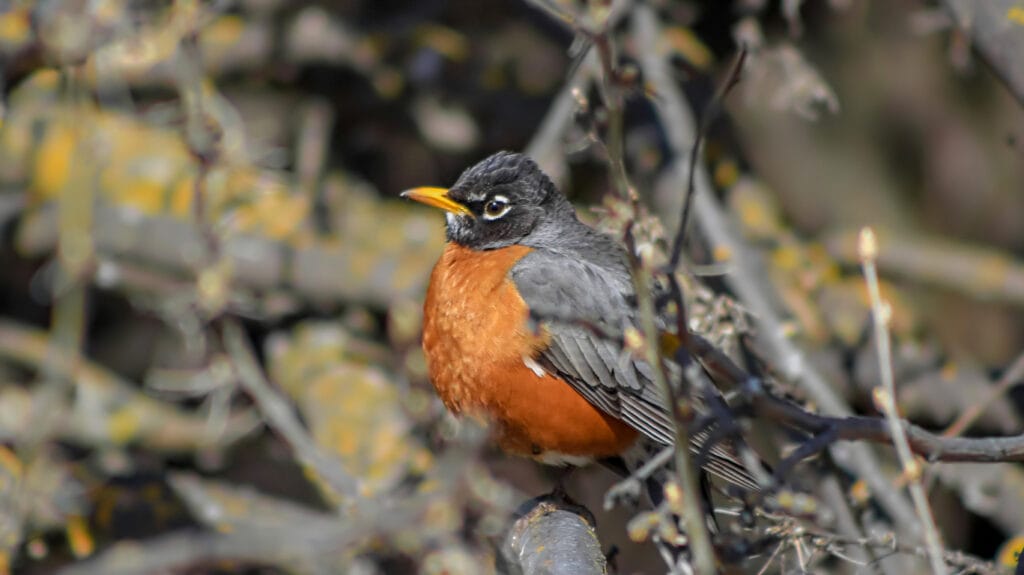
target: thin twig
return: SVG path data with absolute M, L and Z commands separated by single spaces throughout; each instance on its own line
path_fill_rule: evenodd
M 852 509 L 845 495 L 844 490 L 835 474 L 827 474 L 820 483 L 820 491 L 822 499 L 832 503 L 832 507 L 836 515 L 836 527 L 840 533 L 855 538 L 864 537 L 861 527 L 857 522 Z M 849 550 L 848 555 L 845 559 L 859 565 L 865 564 L 873 558 L 873 550 L 857 547 Z
M 570 30 L 574 30 L 580 27 L 577 17 L 573 14 L 568 13 L 564 11 L 558 6 L 547 0 L 527 0 L 527 3 L 535 6 L 555 21 L 563 25 Z
M 919 546 L 907 545 L 888 535 L 879 536 L 852 538 L 837 534 L 816 532 L 812 530 L 806 530 L 794 535 L 810 545 L 822 549 L 837 556 L 842 557 L 835 548 L 837 545 L 889 551 L 921 556 L 927 555 L 928 550 Z M 944 565 L 948 564 L 960 568 L 962 573 L 976 573 L 999 574 L 1006 573 L 1004 569 L 997 565 L 958 551 L 945 551 L 943 555 Z
M 654 320 L 655 311 L 650 282 L 650 273 L 637 258 L 633 247 L 627 245 L 637 299 L 637 310 L 644 339 L 643 352 L 654 374 L 654 383 L 672 407 L 675 425 L 676 464 L 684 494 L 685 520 L 699 573 L 714 573 L 714 555 L 703 518 L 702 508 L 698 496 L 700 492 L 695 468 L 686 447 L 690 444 L 686 419 L 680 418 L 681 403 L 668 382 L 658 347 L 658 331 Z M 619 82 L 614 43 L 611 36 L 615 10 L 610 10 L 593 33 L 576 25 L 576 18 L 558 18 L 569 23 L 593 42 L 602 70 L 602 93 L 608 116 L 608 127 L 605 139 L 609 162 L 618 195 L 623 199 L 636 197 L 631 191 L 623 153 L 623 93 Z M 545 1 L 532 2 L 557 17 L 561 14 Z M 631 228 L 627 226 L 626 235 L 627 244 L 631 243 Z
M 607 490 L 604 500 L 604 508 L 608 510 L 612 509 L 618 501 L 633 497 L 640 492 L 641 483 L 650 477 L 659 469 L 670 461 L 675 455 L 674 446 L 666 446 L 652 457 L 645 461 L 643 465 L 631 472 L 629 476 L 615 484 Z
M 712 100 L 700 116 L 698 129 L 689 156 L 689 168 L 686 189 L 679 222 L 672 244 L 668 268 L 670 273 L 678 268 L 681 257 L 686 235 L 687 223 L 692 204 L 695 189 L 694 184 L 699 158 L 699 151 L 710 125 L 717 117 L 721 111 L 725 99 L 731 91 L 740 81 L 748 52 L 747 47 L 741 45 L 724 83 L 720 86 Z
M 778 557 L 784 546 L 783 544 L 779 544 L 758 571 L 756 575 L 764 575 L 767 571 L 769 567 L 774 561 L 776 557 Z
M 561 145 L 563 135 L 571 124 L 577 105 L 575 94 L 586 92 L 592 80 L 592 63 L 596 65 L 592 50 L 588 49 L 579 57 L 581 61 L 553 102 L 547 113 L 526 148 L 526 154 L 535 160 L 556 184 L 564 184 L 566 170 L 564 153 Z
M 875 390 L 876 401 L 882 405 L 903 471 L 909 482 L 909 489 L 920 520 L 932 570 L 937 574 L 946 574 L 942 545 L 921 479 L 921 466 L 912 453 L 895 403 L 896 391 L 892 366 L 891 347 L 888 327 L 892 309 L 882 300 L 875 262 L 878 252 L 877 240 L 871 228 L 864 228 L 861 233 L 860 250 L 863 271 L 868 289 L 882 385 Z
M 624 148 L 624 100 L 621 86 L 618 86 L 615 47 L 610 36 L 610 31 L 595 35 L 594 40 L 602 70 L 602 94 L 607 115 L 607 132 L 605 137 L 608 159 L 616 191 L 621 199 L 631 198 L 629 179 L 625 169 Z
M 688 339 L 692 336 L 688 326 L 686 306 L 682 288 L 677 274 L 670 269 L 666 275 L 669 286 L 669 295 L 676 308 L 676 335 L 680 342 L 679 348 L 672 354 L 676 363 L 684 368 L 686 379 L 696 391 L 695 397 L 703 398 L 707 412 L 706 417 L 708 422 L 694 422 L 691 430 L 691 434 L 706 433 L 710 425 L 715 425 L 715 430 L 708 434 L 696 458 L 698 465 L 703 465 L 708 455 L 717 442 L 730 436 L 740 440 L 733 443 L 740 460 L 759 485 L 766 487 L 771 484 L 771 478 L 765 470 L 759 457 L 742 438 L 741 427 L 732 411 L 712 382 L 694 359 L 689 350 L 692 344 Z
M 628 198 L 631 190 L 625 167 L 623 148 L 623 125 L 624 101 L 613 36 L 613 30 L 623 16 L 627 15 L 633 0 L 614 0 L 606 6 L 595 4 L 595 9 L 588 14 L 582 15 L 566 12 L 560 7 L 547 0 L 527 0 L 529 4 L 536 6 L 575 34 L 578 40 L 582 40 L 584 48 L 574 62 L 573 76 L 578 75 L 580 69 L 587 67 L 587 56 L 595 52 L 601 69 L 601 91 L 607 113 L 607 131 L 604 142 L 616 190 L 621 198 Z
M 695 189 L 693 203 L 697 223 L 713 245 L 722 247 L 733 257 L 730 272 L 724 278 L 730 288 L 758 321 L 761 337 L 783 378 L 800 383 L 827 414 L 846 415 L 853 412 L 795 345 L 785 337 L 782 322 L 765 291 L 768 287 L 761 274 L 757 272 L 750 256 L 739 238 L 730 228 L 723 210 L 716 200 L 707 174 L 698 163 L 694 178 Z M 656 48 L 656 40 L 660 34 L 655 16 L 645 4 L 635 9 L 634 20 L 638 30 L 636 36 L 644 74 L 661 98 L 655 109 L 665 127 L 668 141 L 676 161 L 666 176 L 677 189 L 684 188 L 686 179 L 684 156 L 696 134 L 696 124 L 682 95 L 674 82 L 664 57 Z M 912 529 L 916 522 L 916 515 L 906 500 L 894 490 L 881 472 L 881 467 L 867 446 L 853 445 L 841 452 L 832 449 L 833 458 L 865 480 L 879 503 L 901 529 Z
M 631 264 L 637 303 L 637 310 L 644 341 L 643 350 L 645 359 L 652 369 L 654 384 L 670 407 L 674 429 L 675 465 L 682 489 L 683 519 L 693 553 L 697 573 L 709 575 L 715 573 L 714 553 L 704 517 L 703 507 L 700 500 L 700 485 L 698 473 L 688 447 L 691 443 L 688 426 L 692 416 L 692 407 L 679 392 L 681 386 L 671 386 L 658 346 L 659 334 L 655 320 L 655 309 L 650 282 L 651 272 L 636 255 L 631 226 L 626 229 L 627 251 Z
M 216 262 L 220 255 L 220 241 L 212 225 L 211 215 L 209 211 L 206 184 L 210 171 L 218 158 L 219 134 L 216 127 L 209 123 L 212 117 L 205 108 L 206 97 L 203 88 L 203 72 L 197 32 L 192 32 L 183 37 L 179 47 L 177 66 L 179 98 L 183 105 L 185 113 L 183 140 L 197 163 L 197 170 L 193 186 L 192 203 L 192 215 L 205 243 L 204 261 L 208 263 Z
M 77 389 L 73 375 L 81 361 L 87 326 L 86 307 L 88 299 L 88 284 L 95 267 L 94 217 L 95 193 L 94 188 L 82 189 L 79 182 L 87 176 L 92 151 L 86 144 L 86 126 L 81 119 L 84 114 L 82 82 L 84 71 L 79 68 L 68 67 L 61 70 L 67 84 L 65 96 L 70 105 L 58 114 L 59 121 L 75 140 L 66 177 L 59 190 L 57 258 L 54 279 L 50 288 L 54 301 L 51 312 L 47 355 L 38 374 L 45 389 L 41 402 L 32 405 L 31 420 L 36 423 L 19 440 L 17 448 L 22 459 L 30 459 L 61 425 L 53 416 L 63 397 L 74 390 L 74 413 L 85 418 L 98 418 L 99 414 L 89 396 Z M 67 370 L 60 369 L 65 363 L 71 367 Z
M 983 399 L 973 404 L 958 417 L 943 433 L 943 437 L 955 437 L 960 435 L 965 431 L 983 414 L 984 410 L 996 400 L 1004 395 L 1010 388 L 1024 380 L 1024 353 L 1022 353 L 1004 373 Z
M 781 482 L 786 478 L 795 465 L 804 460 L 814 456 L 820 453 L 826 449 L 837 440 L 837 434 L 835 428 L 830 428 L 821 433 L 814 436 L 800 444 L 781 461 L 775 466 L 774 473 L 777 480 Z

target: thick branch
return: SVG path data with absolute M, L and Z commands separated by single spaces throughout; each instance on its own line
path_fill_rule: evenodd
M 748 374 L 706 340 L 695 334 L 690 334 L 691 350 L 712 371 L 731 380 L 748 399 L 755 415 L 814 435 L 832 433 L 837 441 L 867 441 L 886 444 L 892 444 L 892 436 L 884 418 L 867 416 L 831 416 L 812 413 L 794 403 L 771 395 L 758 379 Z M 995 462 L 1024 461 L 1024 436 L 973 438 L 944 437 L 903 420 L 902 425 L 912 449 L 915 453 L 931 461 L 958 462 Z
M 433 244 L 433 238 L 424 239 L 413 234 L 391 246 L 374 245 L 373 250 L 368 250 L 369 239 L 357 234 L 332 243 L 315 242 L 301 247 L 251 234 L 236 234 L 223 241 L 223 249 L 233 271 L 232 280 L 235 285 L 256 290 L 286 289 L 303 298 L 319 301 L 338 301 L 355 302 L 384 307 L 394 300 L 420 291 L 428 269 L 422 246 Z M 173 276 L 188 277 L 200 271 L 199 263 L 193 255 L 203 249 L 203 234 L 194 223 L 171 217 L 150 215 L 141 217 L 135 212 L 108 206 L 97 206 L 93 232 L 97 255 L 118 262 L 139 263 L 150 269 Z M 53 249 L 56 239 L 56 210 L 46 207 L 33 217 L 23 221 L 18 233 L 18 248 L 27 255 L 39 256 Z M 388 211 L 387 203 L 380 203 L 364 216 L 396 222 L 396 228 L 413 229 L 426 224 L 420 217 L 406 210 Z M 355 273 L 368 265 L 375 273 Z
M 513 525 L 507 536 L 502 549 L 504 557 L 514 569 L 518 568 L 523 575 L 602 575 L 607 573 L 607 563 L 596 534 L 592 516 L 586 509 L 551 496 L 545 496 L 527 501 L 520 509 L 520 516 Z

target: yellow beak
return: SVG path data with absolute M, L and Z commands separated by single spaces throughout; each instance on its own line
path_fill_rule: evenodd
M 455 214 L 462 215 L 471 215 L 472 212 L 464 205 L 452 199 L 447 195 L 449 189 L 436 187 L 419 187 L 402 192 L 400 197 L 411 199 L 424 204 L 442 209 Z

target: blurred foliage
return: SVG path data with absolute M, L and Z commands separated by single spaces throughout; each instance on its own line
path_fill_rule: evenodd
M 494 150 L 530 150 L 581 208 L 581 216 L 616 234 L 632 223 L 642 254 L 663 259 L 685 195 L 672 181 L 667 129 L 654 114 L 663 101 L 636 67 L 641 55 L 626 25 L 611 28 L 622 68 L 625 163 L 645 210 L 613 195 L 607 162 L 610 112 L 598 65 L 580 55 L 571 29 L 530 3 L 235 0 L 0 1 L 0 573 L 236 572 L 490 573 L 516 503 L 547 488 L 543 470 L 491 452 L 480 433 L 447 417 L 431 391 L 418 341 L 421 293 L 443 241 L 443 219 L 395 198 L 403 188 L 452 183 L 463 168 Z M 713 124 L 702 157 L 737 229 L 763 258 L 758 274 L 788 319 L 782 327 L 852 406 L 874 414 L 870 392 L 879 379 L 867 295 L 850 238 L 862 224 L 880 227 L 883 293 L 891 305 L 900 408 L 914 420 L 941 427 L 976 403 L 1024 346 L 1024 225 L 1024 112 L 934 4 L 924 1 L 734 2 L 654 2 L 664 29 L 656 44 L 698 111 L 710 100 L 738 42 L 750 47 L 748 69 L 727 106 L 730 121 Z M 1010 566 L 1024 530 L 1020 469 L 1009 464 L 988 475 L 943 467 L 933 476 L 938 522 L 949 545 Z M 683 279 L 692 327 L 741 362 L 759 355 L 755 319 L 723 289 L 734 255 L 700 241 L 693 232 Z M 663 570 L 649 539 L 659 526 L 659 515 L 598 512 L 600 541 L 620 547 L 619 572 Z M 974 431 L 1020 433 L 1019 394 L 1012 393 L 979 416 Z M 591 468 L 568 479 L 570 492 L 596 511 L 612 478 Z M 863 483 L 843 485 L 859 513 L 879 522 Z M 255 347 L 256 374 L 230 337 L 238 324 Z M 778 529 L 799 555 L 806 536 L 787 515 Z M 557 0 L 550 5 L 589 14 L 581 1 Z M 779 381 L 783 393 L 806 399 L 798 387 Z M 773 431 L 774 449 L 791 444 Z

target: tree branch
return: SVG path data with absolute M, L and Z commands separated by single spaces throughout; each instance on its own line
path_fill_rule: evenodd
M 519 515 L 505 539 L 502 549 L 503 557 L 521 571 L 522 575 L 604 575 L 607 571 L 607 563 L 596 534 L 594 520 L 586 509 L 549 495 L 530 500 L 520 507 Z
M 801 351 L 783 335 L 782 323 L 770 300 L 762 275 L 756 272 L 750 255 L 738 237 L 731 230 L 721 207 L 717 202 L 707 173 L 698 165 L 695 171 L 695 186 L 694 205 L 696 221 L 712 244 L 731 254 L 730 271 L 723 279 L 758 321 L 761 333 L 775 364 L 786 379 L 799 382 L 826 412 L 838 415 L 850 414 L 851 410 L 837 395 L 822 376 L 804 357 Z M 654 48 L 653 40 L 647 39 L 645 45 L 648 49 L 640 50 L 642 66 L 646 77 L 661 98 L 656 111 L 666 130 L 667 138 L 675 159 L 666 176 L 674 189 L 686 190 L 686 152 L 693 144 L 697 131 L 696 123 L 660 52 Z M 882 475 L 876 457 L 864 446 L 852 446 L 847 455 L 833 451 L 833 457 L 866 481 L 881 505 L 904 531 L 916 531 L 916 515 L 906 499 L 891 489 L 891 483 Z M 657 38 L 658 29 L 651 29 L 642 36 Z M 636 13 L 642 14 L 646 7 L 640 6 Z

